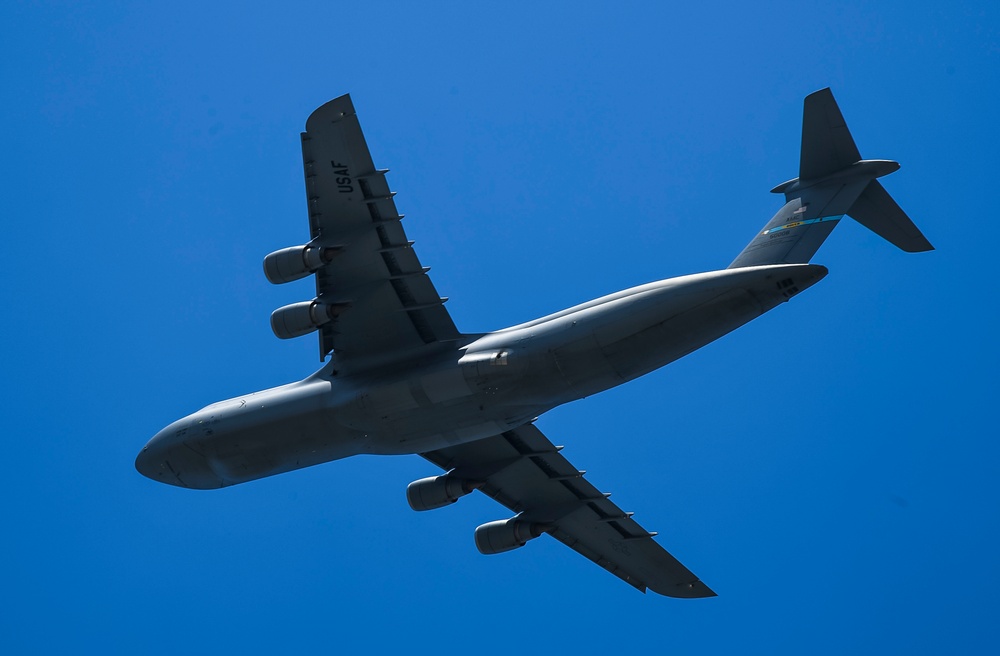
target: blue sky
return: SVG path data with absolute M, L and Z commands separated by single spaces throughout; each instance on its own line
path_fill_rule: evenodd
M 660 8 L 630 3 L 281 3 L 12 2 L 0 6 L 2 206 L 4 451 L 0 652 L 303 652 L 440 653 L 449 649 L 661 653 L 956 653 L 995 647 L 1000 526 L 1000 437 L 995 421 L 998 316 L 993 259 L 1000 233 L 995 215 L 1000 8 L 996 3 L 698 3 Z M 652 375 L 542 416 L 539 426 L 568 456 L 721 596 L 696 602 L 643 595 L 546 536 L 513 553 L 485 558 L 472 545 L 473 527 L 507 513 L 478 494 L 440 511 L 416 514 L 405 505 L 405 486 L 435 470 L 419 457 L 358 457 L 217 492 L 194 492 L 155 484 L 133 471 L 135 453 L 162 426 L 211 402 L 302 378 L 318 367 L 314 337 L 281 343 L 268 329 L 273 308 L 310 297 L 309 283 L 271 287 L 260 272 L 264 254 L 308 238 L 298 134 L 314 107 L 350 91 L 377 166 L 386 167 L 408 233 L 461 330 L 497 330 L 637 283 L 726 266 L 782 203 L 767 190 L 797 173 L 802 97 L 830 85 L 864 156 L 902 162 L 884 184 L 939 250 L 910 256 L 845 220 L 814 259 L 832 271 L 820 285 L 743 329 Z

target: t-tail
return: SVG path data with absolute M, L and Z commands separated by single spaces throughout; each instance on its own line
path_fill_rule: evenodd
M 877 234 L 908 253 L 934 250 L 930 243 L 876 179 L 899 169 L 899 163 L 889 160 L 862 160 L 831 91 L 827 88 L 805 97 L 799 176 L 775 187 L 772 193 L 785 193 L 786 203 L 728 268 L 734 268 L 772 264 L 807 263 L 830 234 L 840 219 L 846 214 Z

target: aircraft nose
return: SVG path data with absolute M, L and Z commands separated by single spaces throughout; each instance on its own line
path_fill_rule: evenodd
M 177 485 L 176 477 L 170 472 L 165 437 L 162 431 L 147 442 L 135 459 L 135 468 L 141 474 L 155 481 Z
M 135 459 L 135 468 L 141 474 L 155 481 L 175 486 L 196 489 L 212 489 L 224 486 L 224 481 L 215 473 L 208 460 L 185 443 L 183 436 L 190 421 L 182 420 L 163 429 L 147 442 Z

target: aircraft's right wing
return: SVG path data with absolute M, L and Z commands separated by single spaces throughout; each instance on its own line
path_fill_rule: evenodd
M 545 527 L 547 533 L 643 592 L 649 589 L 666 596 L 689 598 L 716 596 L 710 589 L 652 538 L 655 533 L 649 533 L 583 477 L 584 472 L 579 471 L 564 458 L 556 447 L 533 425 L 526 425 L 490 438 L 422 454 L 426 458 L 460 480 L 477 481 L 479 490 L 518 514 L 518 520 Z

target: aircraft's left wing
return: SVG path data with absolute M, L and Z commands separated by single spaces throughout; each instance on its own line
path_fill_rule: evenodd
M 333 308 L 336 317 L 319 328 L 321 360 L 333 349 L 347 357 L 411 350 L 435 342 L 455 339 L 459 334 L 440 297 L 426 274 L 402 228 L 401 220 L 385 177 L 386 171 L 376 169 L 348 94 L 324 104 L 310 115 L 301 137 L 312 246 L 333 254 L 329 262 L 315 272 L 317 300 Z
M 648 589 L 667 596 L 688 598 L 716 596 L 714 592 L 655 541 L 652 534 L 647 531 L 585 479 L 582 472 L 568 462 L 554 445 L 532 424 L 490 438 L 422 454 L 426 459 L 446 470 L 455 480 L 475 482 L 479 490 L 513 511 L 524 526 L 536 526 L 643 592 Z

